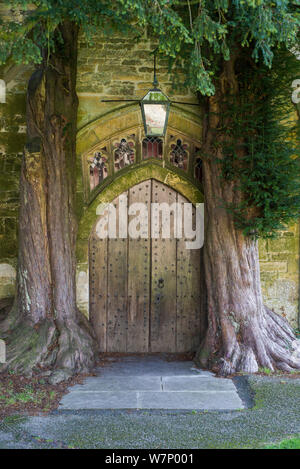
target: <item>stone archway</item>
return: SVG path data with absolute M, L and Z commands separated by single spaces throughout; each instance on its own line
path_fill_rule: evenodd
M 82 169 L 82 176 L 80 176 L 79 185 L 83 184 L 83 198 L 85 202 L 84 212 L 79 224 L 76 252 L 77 256 L 77 303 L 80 310 L 89 318 L 91 312 L 89 302 L 89 239 L 97 218 L 97 208 L 99 204 L 111 202 L 125 191 L 129 191 L 132 187 L 148 180 L 154 180 L 164 184 L 193 204 L 203 202 L 201 187 L 195 165 L 196 160 L 195 155 L 199 148 L 199 137 L 201 133 L 201 122 L 199 118 L 174 106 L 170 114 L 169 125 L 167 134 L 163 141 L 163 154 L 158 158 L 156 154 L 144 156 L 143 152 L 144 138 L 139 109 L 136 105 L 129 105 L 112 112 L 92 122 L 78 132 L 77 150 Z M 123 167 L 116 167 L 116 145 L 125 138 L 131 144 L 134 151 L 133 164 Z M 94 176 L 92 178 L 93 185 L 90 186 L 91 179 L 89 166 L 99 154 L 105 163 L 105 178 L 101 177 L 94 187 Z M 182 168 L 173 159 L 178 143 L 182 143 L 180 149 L 185 159 Z
M 89 238 L 98 217 L 97 212 L 97 208 L 99 204 L 112 202 L 116 197 L 133 186 L 149 179 L 153 179 L 163 183 L 173 189 L 184 197 L 190 202 L 195 205 L 204 201 L 203 195 L 198 187 L 182 174 L 178 174 L 171 170 L 157 165 L 153 161 L 134 169 L 134 171 L 121 175 L 100 191 L 93 201 L 87 207 L 79 223 L 76 248 L 77 268 L 77 305 L 83 314 L 89 317 Z

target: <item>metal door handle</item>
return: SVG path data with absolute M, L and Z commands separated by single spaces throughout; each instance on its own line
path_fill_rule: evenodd
M 164 286 L 164 279 L 160 278 L 158 281 L 158 286 L 159 288 L 163 288 Z

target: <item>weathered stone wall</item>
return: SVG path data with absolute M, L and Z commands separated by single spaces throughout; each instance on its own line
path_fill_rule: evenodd
M 260 241 L 260 259 L 262 288 L 266 304 L 270 308 L 286 317 L 296 329 L 299 325 L 298 321 L 299 305 L 299 225 L 294 225 L 287 231 L 280 233 L 279 239 Z
M 79 99 L 78 128 L 82 127 L 100 116 L 120 107 L 123 103 L 104 103 L 100 100 L 127 99 L 141 99 L 152 86 L 153 78 L 153 51 L 157 46 L 156 42 L 145 35 L 144 39 L 138 42 L 129 37 L 96 38 L 94 46 L 89 46 L 83 39 L 80 43 L 78 62 L 77 88 Z M 178 68 L 169 73 L 168 60 L 158 56 L 157 63 L 157 77 L 161 88 L 173 100 L 197 103 L 197 98 L 183 85 L 185 79 L 183 70 Z M 189 107 L 190 112 L 200 113 L 197 107 Z
M 19 198 L 19 181 L 22 153 L 25 141 L 26 132 L 25 121 L 25 98 L 26 80 L 29 77 L 30 69 L 25 67 L 9 65 L 0 69 L 0 78 L 4 79 L 6 86 L 6 103 L 0 103 L 0 299 L 14 295 L 17 257 L 17 229 Z
M 96 120 L 121 107 L 130 107 L 130 103 L 102 103 L 101 99 L 141 99 L 152 85 L 153 59 L 151 53 L 156 46 L 155 41 L 146 37 L 143 41 L 135 42 L 129 37 L 98 38 L 93 46 L 89 47 L 82 39 L 80 43 L 78 69 L 78 86 L 79 104 L 78 129 L 88 128 Z M 25 139 L 25 87 L 30 71 L 29 67 L 0 67 L 0 78 L 4 78 L 7 84 L 7 104 L 0 104 L 0 298 L 13 295 L 14 291 L 17 245 L 18 187 L 22 151 Z M 280 233 L 278 240 L 260 241 L 261 274 L 264 297 L 268 306 L 289 319 L 293 326 L 297 327 L 299 306 L 299 226 L 293 226 L 288 231 Z M 161 88 L 174 100 L 196 102 L 195 96 L 183 87 L 184 77 L 181 69 L 168 74 L 168 60 L 159 59 L 157 73 Z M 88 312 L 88 271 L 79 269 L 78 276 L 78 301 L 83 311 Z M 77 189 L 77 211 L 79 220 L 87 208 L 84 203 L 80 153 L 79 147 L 77 163 L 78 172 Z M 190 106 L 189 112 L 199 114 L 199 108 Z M 175 75 L 178 87 L 172 88 L 172 80 Z M 92 132 L 89 136 L 92 147 L 94 137 Z M 186 112 L 187 106 L 181 106 L 182 111 Z M 112 133 L 122 130 L 111 128 Z

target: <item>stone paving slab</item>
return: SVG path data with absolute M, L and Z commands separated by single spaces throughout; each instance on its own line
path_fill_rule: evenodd
M 75 410 L 84 409 L 88 410 L 95 409 L 138 409 L 137 393 L 132 391 L 122 392 L 103 391 L 101 392 L 76 392 L 65 395 L 61 400 L 59 410 Z
M 142 392 L 138 393 L 138 404 L 140 409 L 166 409 L 189 410 L 231 410 L 240 409 L 244 407 L 236 391 L 224 391 L 220 392 L 204 391 L 192 392 L 182 391 L 173 392 Z
M 150 356 L 139 357 L 135 356 L 120 359 L 102 367 L 97 370 L 97 376 L 87 378 L 82 385 L 76 385 L 70 388 L 70 392 L 61 399 L 60 410 L 68 410 L 117 409 L 139 409 L 218 410 L 229 410 L 240 409 L 244 407 L 232 380 L 221 378 L 216 378 L 213 373 L 196 369 L 192 361 L 167 361 L 163 358 Z
M 103 391 L 101 392 L 78 392 L 64 396 L 61 402 L 61 410 L 76 410 L 83 409 L 87 410 L 96 409 L 165 409 L 192 410 L 197 410 L 201 409 L 206 410 L 231 410 L 243 408 L 243 404 L 235 391 L 183 391 L 161 392 L 144 391 L 140 392 L 119 392 Z
M 187 377 L 176 376 L 174 377 L 162 377 L 162 383 L 163 391 L 223 391 L 231 391 L 236 392 L 235 386 L 231 380 L 222 378 L 214 378 L 209 377 L 201 378 L 197 376 Z
M 124 376 L 106 375 L 102 376 L 90 377 L 85 380 L 83 384 L 74 385 L 71 389 L 72 392 L 106 391 L 162 391 L 162 380 L 160 376 Z

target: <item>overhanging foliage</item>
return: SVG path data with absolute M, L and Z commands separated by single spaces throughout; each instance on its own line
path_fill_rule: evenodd
M 246 67 L 242 60 L 238 74 L 240 92 L 239 101 L 229 95 L 226 105 L 226 109 L 230 108 L 231 119 L 229 127 L 226 111 L 223 116 L 227 123 L 227 127 L 219 130 L 226 134 L 226 141 L 223 145 L 223 157 L 221 161 L 223 178 L 228 181 L 235 181 L 237 190 L 241 190 L 244 195 L 243 201 L 238 204 L 232 204 L 226 208 L 233 213 L 238 228 L 242 229 L 245 235 L 268 238 L 276 236 L 278 230 L 284 229 L 288 223 L 295 222 L 299 216 L 300 206 L 300 121 L 296 121 L 294 109 L 291 100 L 291 84 L 300 68 L 299 63 L 291 53 L 287 52 L 277 51 L 273 60 L 273 66 L 271 70 L 263 65 L 259 67 Z

